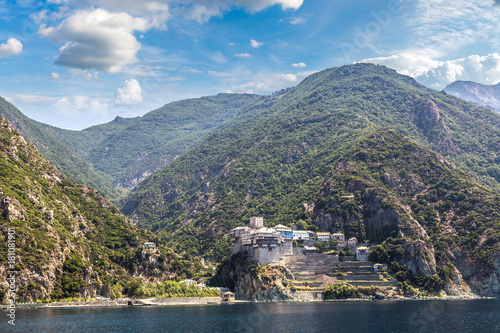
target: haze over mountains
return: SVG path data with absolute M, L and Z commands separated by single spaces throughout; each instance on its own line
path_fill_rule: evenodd
M 484 85 L 479 83 L 468 81 L 457 81 L 450 84 L 444 88 L 445 92 L 458 98 L 477 104 L 490 108 L 500 113 L 500 83 L 493 85 Z
M 202 139 L 219 126 L 231 120 L 235 122 L 242 121 L 245 117 L 236 117 L 241 109 L 264 98 L 256 95 L 219 94 L 219 95 L 171 103 L 142 117 L 127 119 L 118 117 L 110 123 L 94 126 L 81 131 L 64 130 L 34 121 L 25 116 L 11 104 L 4 100 L 0 100 L 0 113 L 25 135 L 47 158 L 74 181 L 87 184 L 94 187 L 115 202 L 139 182 L 173 160 Z
M 124 198 L 123 212 L 138 226 L 153 231 L 178 253 L 222 259 L 229 253 L 228 229 L 245 224 L 250 216 L 264 216 L 266 223 L 332 231 L 343 230 L 348 237 L 380 242 L 392 236 L 403 240 L 404 251 L 396 259 L 415 274 L 438 274 L 451 290 L 460 290 L 459 281 L 464 281 L 476 292 L 486 295 L 499 295 L 494 283 L 500 275 L 499 247 L 500 243 L 499 205 L 500 175 L 500 116 L 490 110 L 426 88 L 411 78 L 384 67 L 370 64 L 356 64 L 322 71 L 310 76 L 294 88 L 272 96 L 225 94 L 173 103 L 139 118 L 121 119 L 81 131 L 65 131 L 29 120 L 11 105 L 3 100 L 0 113 L 11 122 L 55 164 L 77 180 L 91 184 L 112 199 Z M 127 197 L 119 188 L 132 189 Z M 457 278 L 450 281 L 449 271 Z

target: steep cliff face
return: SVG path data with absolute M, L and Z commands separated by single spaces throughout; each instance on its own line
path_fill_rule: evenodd
M 344 230 L 347 236 L 380 243 L 389 237 L 401 240 L 401 247 L 395 254 L 398 263 L 405 265 L 413 274 L 424 275 L 438 274 L 446 284 L 444 289 L 452 293 L 467 293 L 471 291 L 483 296 L 499 296 L 498 285 L 498 258 L 500 251 L 500 224 L 497 219 L 500 213 L 499 195 L 475 183 L 471 178 L 438 155 L 423 148 L 388 130 L 379 130 L 359 142 L 340 159 L 328 174 L 315 201 L 309 204 L 309 216 L 321 229 L 333 231 Z M 434 114 L 425 119 L 439 120 L 439 116 Z
M 236 297 L 249 300 L 266 301 L 277 301 L 298 300 L 297 295 L 289 289 L 291 286 L 289 280 L 293 280 L 293 274 L 284 266 L 278 264 L 262 265 L 258 266 L 255 262 L 248 260 L 248 256 L 243 253 L 238 253 L 224 260 L 212 281 L 215 285 L 221 285 L 234 290 Z

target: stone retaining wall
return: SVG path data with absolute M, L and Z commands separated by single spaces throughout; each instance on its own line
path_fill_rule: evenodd
M 155 303 L 159 305 L 185 305 L 202 304 L 217 303 L 221 303 L 222 300 L 220 296 L 215 297 L 183 297 L 161 298 L 155 298 L 151 300 L 151 303 Z

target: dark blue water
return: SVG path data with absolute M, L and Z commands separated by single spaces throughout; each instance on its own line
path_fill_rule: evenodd
M 318 303 L 271 303 L 195 306 L 115 308 L 17 310 L 16 328 L 8 326 L 5 312 L 1 312 L 0 332 L 165 332 L 345 332 L 500 332 L 500 300 L 480 300 L 458 301 L 448 301 L 352 302 Z

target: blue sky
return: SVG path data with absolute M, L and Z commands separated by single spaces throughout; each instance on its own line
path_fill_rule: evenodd
M 487 84 L 500 82 L 500 8 L 494 1 L 462 0 L 449 1 L 439 0 L 200 0 L 86 0 L 82 1 L 64 0 L 38 1 L 24 0 L 20 1 L 0 1 L 0 94 L 31 118 L 63 128 L 80 129 L 111 120 L 117 116 L 129 117 L 141 115 L 174 100 L 228 92 L 268 94 L 286 87 L 294 86 L 311 73 L 331 67 L 365 61 L 382 64 L 414 77 L 424 85 L 437 90 L 456 80 L 471 80 Z

